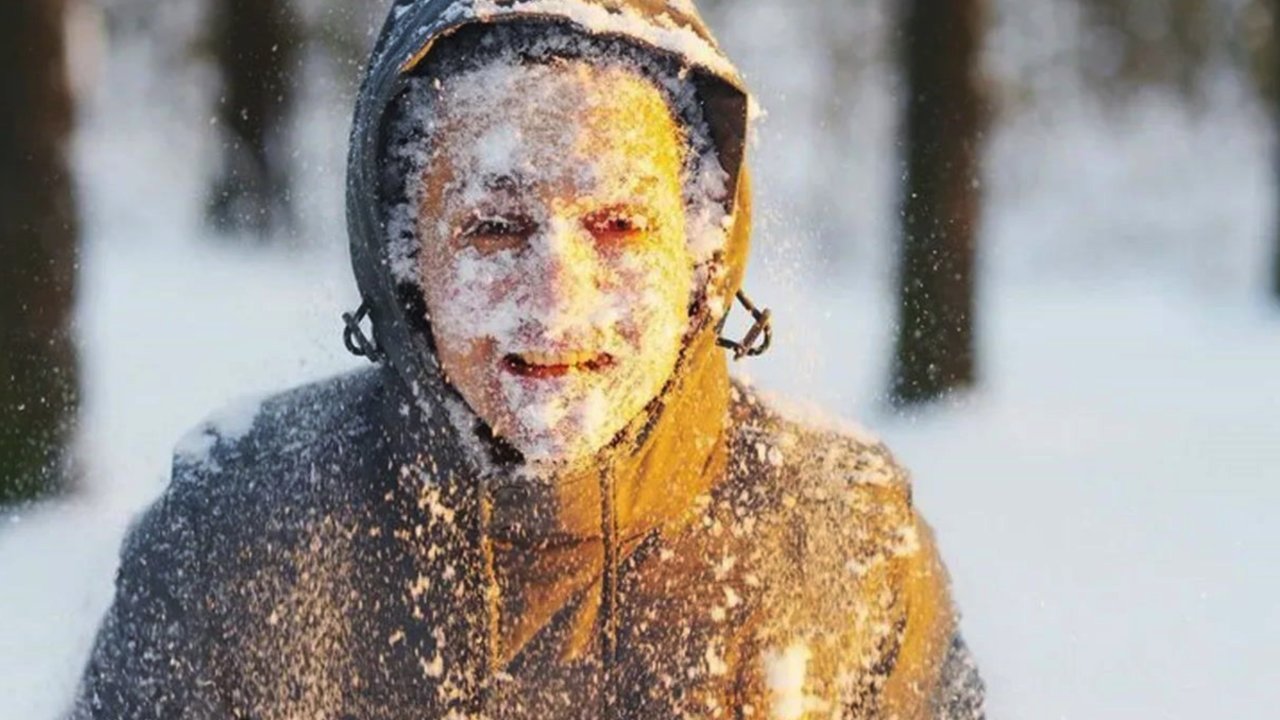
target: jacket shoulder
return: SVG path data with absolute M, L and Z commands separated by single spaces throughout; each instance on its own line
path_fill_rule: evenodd
M 831 416 L 816 408 L 808 408 L 735 382 L 733 390 L 734 440 L 736 453 L 745 457 L 747 463 L 759 466 L 761 475 L 778 483 L 777 491 L 794 496 L 796 500 L 826 501 L 851 492 L 878 497 L 884 501 L 912 505 L 910 475 L 880 439 L 855 423 Z
M 739 465 L 737 485 L 749 488 L 758 524 L 752 540 L 761 550 L 762 563 L 775 567 L 766 573 L 782 586 L 797 590 L 806 587 L 831 600 L 848 595 L 849 590 L 896 582 L 893 577 L 904 562 L 912 562 L 929 541 L 927 530 L 914 507 L 908 474 L 882 442 L 849 424 L 832 421 L 806 409 L 802 413 L 775 398 L 767 398 L 751 388 L 735 388 L 735 460 Z
M 191 476 L 228 475 L 249 466 L 261 466 L 304 458 L 330 440 L 359 434 L 371 429 L 371 409 L 385 391 L 386 379 L 381 368 L 367 368 L 326 379 L 263 398 L 247 398 L 229 404 L 199 424 L 181 438 L 174 450 L 174 482 Z
M 244 523 L 258 523 L 291 530 L 296 527 L 285 520 L 349 503 L 359 487 L 350 480 L 380 453 L 383 445 L 380 419 L 391 388 L 385 370 L 373 368 L 345 374 L 262 399 L 237 402 L 198 425 L 182 439 L 175 451 L 168 493 L 179 496 L 199 511 L 210 535 L 241 538 Z
M 936 552 L 931 532 L 914 507 L 908 474 L 882 442 L 856 428 L 741 387 L 735 388 L 736 442 L 755 470 L 745 481 L 758 499 L 759 519 L 745 545 L 749 568 L 760 580 L 759 622 L 751 640 L 765 652 L 765 666 L 793 655 L 806 658 L 814 695 L 832 708 L 843 708 L 848 716 L 880 715 L 874 707 L 895 708 L 899 717 L 918 717 L 937 684 L 937 671 L 952 640 L 954 621 L 946 573 Z

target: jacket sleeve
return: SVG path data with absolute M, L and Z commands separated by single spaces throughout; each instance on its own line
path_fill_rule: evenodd
M 757 620 L 744 630 L 738 655 L 743 658 L 735 690 L 738 699 L 770 718 L 866 720 L 983 720 L 983 686 L 959 632 L 947 572 L 938 554 L 931 531 L 915 510 L 906 483 L 851 483 L 838 499 L 824 493 L 821 501 L 798 504 L 799 511 L 774 531 L 766 529 L 756 545 L 779 566 L 766 588 Z
M 204 602 L 202 560 L 195 517 L 173 487 L 130 529 L 124 544 L 114 600 L 100 629 L 70 715 L 70 720 L 200 720 L 229 716 L 216 706 L 209 651 L 212 645 L 203 608 Z
M 913 512 L 917 543 L 914 551 L 901 558 L 897 574 L 896 613 L 901 629 L 883 690 L 882 703 L 890 716 L 928 718 L 932 720 L 983 720 L 985 691 L 974 661 L 959 632 L 955 610 L 950 595 L 947 573 L 938 554 L 931 530 L 917 514 Z
M 934 715 L 937 720 L 985 720 L 985 687 L 978 672 L 976 662 L 959 633 L 955 633 L 941 672 L 940 680 L 934 693 L 933 706 Z

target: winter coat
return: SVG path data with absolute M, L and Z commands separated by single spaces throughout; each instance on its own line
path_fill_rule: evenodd
M 946 576 L 928 529 L 913 508 L 907 478 L 882 445 L 848 432 L 787 417 L 747 386 L 730 380 L 717 330 L 742 280 L 750 230 L 749 181 L 741 165 L 747 101 L 739 80 L 688 3 L 659 0 L 602 3 L 568 0 L 446 2 L 396 2 L 376 47 L 358 103 L 352 138 L 348 201 L 354 269 L 373 323 L 378 366 L 268 399 L 250 415 L 207 423 L 180 445 L 168 490 L 132 529 L 125 543 L 115 599 L 100 632 L 71 715 L 72 719 L 353 718 L 981 718 L 981 682 L 958 634 Z M 659 398 L 600 455 L 592 473 L 564 486 L 511 480 L 519 459 L 470 415 L 440 372 L 420 298 L 395 283 L 388 266 L 379 179 L 387 114 L 405 79 L 438 39 L 477 22 L 578 22 L 580 31 L 624 34 L 643 47 L 679 56 L 689 65 L 734 193 L 733 224 L 720 272 L 691 310 L 691 329 L 675 375 Z

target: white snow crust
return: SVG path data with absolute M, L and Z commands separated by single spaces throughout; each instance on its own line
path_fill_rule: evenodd
M 175 452 L 178 457 L 189 463 L 203 463 L 209 461 L 209 453 L 221 442 L 232 443 L 242 438 L 250 432 L 261 411 L 264 398 L 258 397 L 243 399 L 225 408 L 211 417 L 205 422 L 178 441 Z
M 820 712 L 826 708 L 825 702 L 806 693 L 806 678 L 812 653 L 808 646 L 800 641 L 783 648 L 766 650 L 761 659 L 766 687 L 769 691 L 771 703 L 769 718 L 773 720 L 802 720 L 811 712 Z

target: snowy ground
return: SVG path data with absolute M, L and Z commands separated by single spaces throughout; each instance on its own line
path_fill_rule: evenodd
M 983 387 L 973 396 L 923 418 L 891 418 L 880 402 L 891 330 L 886 243 L 864 242 L 837 272 L 817 270 L 779 170 L 793 120 L 783 111 L 761 129 L 761 225 L 751 287 L 781 318 L 778 351 L 748 368 L 758 382 L 838 414 L 855 415 L 884 434 L 915 472 L 919 503 L 938 530 L 964 612 L 966 632 L 988 678 L 992 718 L 1145 719 L 1271 716 L 1280 699 L 1280 531 L 1270 521 L 1280 497 L 1280 311 L 1263 304 L 1260 283 L 1271 208 L 1266 124 L 1240 107 L 1198 118 L 1159 98 L 1137 101 L 1118 117 L 1081 108 L 1006 122 L 990 147 L 982 316 Z M 117 547 L 128 518 L 164 487 L 170 448 L 184 431 L 218 406 L 352 367 L 340 347 L 338 313 L 353 306 L 354 291 L 339 240 L 342 116 L 320 113 L 306 125 L 312 202 L 305 210 L 309 249 L 260 251 L 219 245 L 193 230 L 208 153 L 199 113 L 157 118 L 140 88 L 99 95 L 85 119 L 79 152 L 88 222 L 79 323 L 88 380 L 83 443 L 91 474 L 82 494 L 33 509 L 0 525 L 0 719 L 53 720 L 65 707 L 110 592 Z M 892 179 L 883 148 L 892 146 L 887 82 L 872 79 L 853 120 L 866 129 L 855 147 L 873 154 L 850 181 L 857 233 L 883 236 L 891 218 Z M 765 104 L 785 107 L 781 90 L 767 89 Z

